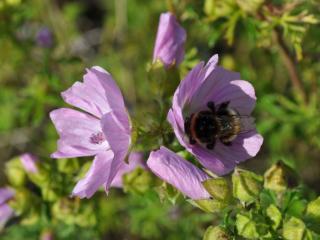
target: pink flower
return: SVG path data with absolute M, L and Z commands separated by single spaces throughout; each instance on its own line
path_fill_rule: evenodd
M 0 188 L 0 228 L 2 228 L 9 219 L 14 215 L 14 211 L 13 210 L 7 203 L 12 197 L 13 199 L 14 194 L 13 190 L 10 190 L 12 189 L 5 187 L 7 188 Z
M 188 151 L 196 157 L 204 167 L 219 175 L 225 174 L 233 170 L 237 164 L 254 156 L 258 153 L 263 142 L 262 136 L 256 132 L 254 125 L 250 121 L 250 115 L 255 106 L 256 100 L 255 92 L 253 86 L 248 82 L 240 79 L 240 73 L 229 71 L 221 67 L 217 66 L 218 56 L 214 55 L 206 65 L 202 62 L 192 69 L 178 87 L 174 95 L 172 107 L 168 114 L 168 120 L 172 126 L 176 136 L 181 145 Z M 187 121 L 192 115 L 202 111 L 212 111 L 208 106 L 209 103 L 216 106 L 217 110 L 224 105 L 236 112 L 245 118 L 241 119 L 241 125 L 252 125 L 252 127 L 246 131 L 240 132 L 229 144 L 223 143 L 221 139 L 217 139 L 214 145 L 206 147 L 198 142 L 191 142 L 186 129 Z M 208 128 L 205 133 L 210 133 L 209 125 L 205 123 L 204 127 Z
M 173 65 L 179 65 L 182 61 L 184 57 L 184 46 L 186 39 L 186 33 L 184 29 L 180 26 L 175 17 L 171 12 L 161 14 L 158 29 L 154 50 L 153 57 L 154 62 L 159 59 L 165 66 L 167 68 Z
M 151 152 L 147 164 L 151 171 L 160 178 L 166 182 L 172 185 L 179 190 L 185 195 L 192 199 L 198 200 L 199 199 L 206 199 L 210 197 L 209 193 L 205 189 L 201 183 L 209 178 L 207 174 L 192 164 L 170 150 L 164 147 L 161 147 L 160 150 Z
M 27 172 L 33 173 L 37 173 L 38 171 L 38 169 L 36 163 L 38 161 L 37 157 L 32 154 L 28 153 L 25 153 L 20 156 L 20 160 L 24 168 Z
M 70 88 L 61 94 L 66 103 L 68 103 L 83 110 L 84 112 L 67 108 L 61 108 L 51 112 L 50 116 L 60 136 L 58 143 L 57 151 L 51 155 L 54 158 L 69 158 L 85 156 L 95 156 L 91 167 L 84 178 L 79 181 L 73 190 L 73 195 L 83 198 L 90 198 L 97 191 L 100 186 L 104 185 L 106 193 L 120 169 L 126 164 L 125 161 L 131 141 L 131 125 L 121 92 L 112 77 L 107 71 L 100 67 L 91 67 L 84 76 L 83 82 L 77 82 Z

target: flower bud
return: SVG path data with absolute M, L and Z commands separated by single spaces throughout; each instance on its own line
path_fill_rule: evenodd
M 21 215 L 21 214 L 26 212 L 30 210 L 33 204 L 37 204 L 35 203 L 37 202 L 35 198 L 30 192 L 26 190 L 21 189 L 18 191 L 16 191 L 14 196 L 8 203 L 11 208 L 15 210 L 14 211 L 17 215 Z
M 210 213 L 215 213 L 219 212 L 227 206 L 224 202 L 216 200 L 217 199 L 209 199 L 191 200 L 189 199 L 188 201 L 194 206 L 199 208 L 204 211 Z
M 311 220 L 320 224 L 320 197 L 318 197 L 318 198 L 310 202 L 307 206 L 306 213 L 306 217 Z
M 37 163 L 38 160 L 37 157 L 32 154 L 28 153 L 25 153 L 20 156 L 20 160 L 23 167 L 27 173 L 36 173 L 38 172 Z
M 180 26 L 175 17 L 171 12 L 161 14 L 158 29 L 154 50 L 153 57 L 153 63 L 156 63 L 157 60 L 159 60 L 163 63 L 166 68 L 168 68 L 174 65 L 179 65 L 182 61 L 184 57 L 184 46 L 186 39 L 186 33 L 184 29 Z
M 214 226 L 216 227 L 211 226 L 209 227 L 208 227 L 204 235 L 203 240 L 231 240 L 231 238 L 228 233 L 223 227 L 219 226 Z
M 280 162 L 278 163 L 273 165 L 265 172 L 264 177 L 264 187 L 268 189 L 272 190 L 278 193 L 284 192 L 287 188 L 287 184 L 285 178 L 285 171 L 281 163 Z
M 5 173 L 10 184 L 15 187 L 19 187 L 23 186 L 26 180 L 26 173 L 21 163 L 19 158 L 15 158 L 7 162 L 5 166 Z
M 236 226 L 238 234 L 246 239 L 258 239 L 260 235 L 258 232 L 257 226 L 254 220 L 250 218 L 250 216 L 246 214 L 237 214 L 236 219 Z
M 311 239 L 306 237 L 309 234 L 303 221 L 299 219 L 294 217 L 290 217 L 287 221 L 284 222 L 283 226 L 283 230 L 282 234 L 285 240 L 298 240 Z
M 255 173 L 248 171 L 240 169 L 235 169 L 235 170 L 232 176 L 233 189 L 233 193 L 234 197 L 239 199 L 239 200 L 244 202 L 247 203 L 253 202 L 258 196 L 262 188 L 263 180 L 262 176 L 256 175 Z
M 230 190 L 227 182 L 226 179 L 222 178 L 212 178 L 207 180 L 202 183 L 205 188 L 212 197 L 217 200 L 222 201 L 228 201 L 230 197 Z

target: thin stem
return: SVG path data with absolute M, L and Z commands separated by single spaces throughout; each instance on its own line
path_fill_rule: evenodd
M 283 38 L 281 33 L 277 28 L 275 31 L 275 38 L 277 43 L 280 50 L 280 53 L 283 60 L 285 66 L 289 74 L 293 87 L 302 98 L 303 102 L 306 102 L 306 94 L 301 80 L 299 77 L 298 70 L 297 70 L 294 57 L 291 55 L 290 51 Z

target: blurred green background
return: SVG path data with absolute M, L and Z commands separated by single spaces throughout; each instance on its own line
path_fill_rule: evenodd
M 81 0 L 77 1 L 57 0 L 0 0 L 0 163 L 3 170 L 7 161 L 25 152 L 32 152 L 52 169 L 58 169 L 51 180 L 60 184 L 60 188 L 51 190 L 60 197 L 46 200 L 36 206 L 42 210 L 35 221 L 30 214 L 23 217 L 24 221 L 15 218 L 1 234 L 1 239 L 36 239 L 46 231 L 52 231 L 57 239 L 200 239 L 207 225 L 213 222 L 212 217 L 193 208 L 180 198 L 177 206 L 168 202 L 162 203 L 154 191 L 143 195 L 131 193 L 124 195 L 121 190 L 112 190 L 107 199 L 103 192 L 97 194 L 90 200 L 69 203 L 68 195 L 74 186 L 68 180 L 69 173 L 48 156 L 55 150 L 57 135 L 48 115 L 51 110 L 67 105 L 60 98 L 60 93 L 82 78 L 86 68 L 96 65 L 102 66 L 111 73 L 123 92 L 131 115 L 139 119 L 147 110 L 154 111 L 150 93 L 151 84 L 146 73 L 147 64 L 151 62 L 154 42 L 160 13 L 170 10 L 174 11 L 187 32 L 186 57 L 180 68 L 182 76 L 200 60 L 207 60 L 214 52 L 219 54 L 220 62 L 225 68 L 241 72 L 242 78 L 251 82 L 255 87 L 258 100 L 254 114 L 258 128 L 265 140 L 262 150 L 257 157 L 246 162 L 243 167 L 261 173 L 272 163 L 281 159 L 298 171 L 300 180 L 319 194 L 320 190 L 320 90 L 320 30 L 318 22 L 320 15 L 320 3 L 315 0 L 179 0 L 166 1 L 126 0 Z M 45 47 L 38 44 L 35 37 L 45 27 L 52 33 L 52 45 Z M 0 171 L 1 185 L 6 185 L 5 171 Z M 47 214 L 48 208 L 55 208 L 55 215 Z M 39 204 L 30 200 L 26 206 Z M 81 159 L 75 163 L 91 160 Z

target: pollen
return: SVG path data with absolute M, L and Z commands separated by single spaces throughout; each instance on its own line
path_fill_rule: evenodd
M 93 144 L 100 144 L 104 142 L 105 140 L 104 134 L 101 132 L 97 132 L 99 133 L 95 133 L 90 136 L 90 142 Z

